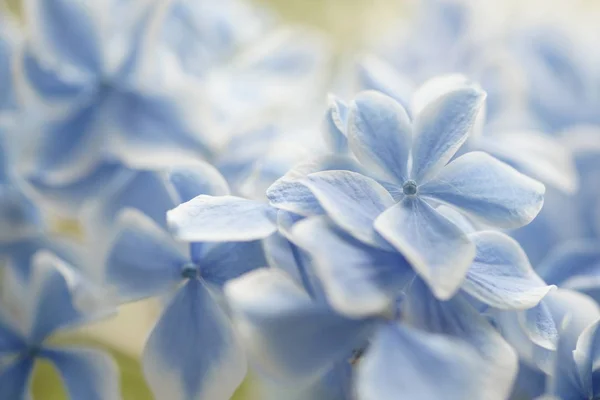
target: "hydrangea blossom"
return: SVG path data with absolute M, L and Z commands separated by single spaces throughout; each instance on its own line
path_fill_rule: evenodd
M 404 109 L 391 98 L 374 92 L 368 92 L 358 95 L 351 109 L 348 125 L 348 142 L 353 154 L 361 164 L 360 172 L 365 171 L 375 179 L 356 172 L 334 169 L 348 169 L 333 165 L 330 171 L 315 172 L 297 171 L 295 175 L 302 177 L 290 186 L 290 177 L 284 178 L 270 188 L 268 194 L 273 206 L 302 214 L 314 212 L 314 201 L 344 230 L 366 243 L 382 247 L 382 237 L 403 254 L 440 297 L 448 298 L 456 291 L 474 255 L 474 246 L 457 226 L 437 212 L 430 204 L 449 204 L 483 223 L 501 228 L 515 228 L 529 223 L 539 211 L 543 203 L 544 186 L 484 153 L 472 152 L 450 161 L 469 134 L 483 101 L 484 93 L 471 86 L 453 88 L 423 104 L 411 122 Z M 301 190 L 297 186 L 304 186 L 311 191 Z
M 49 342 L 49 338 L 57 332 L 83 324 L 103 316 L 112 311 L 102 300 L 103 294 L 98 292 L 66 263 L 51 253 L 42 250 L 33 257 L 32 276 L 28 282 L 24 282 L 14 274 L 11 279 L 10 270 L 4 270 L 4 285 L 0 322 L 0 391 L 3 398 L 20 400 L 30 398 L 29 387 L 36 360 L 43 359 L 53 363 L 63 380 L 70 398 L 78 398 L 112 400 L 120 400 L 119 379 L 117 368 L 111 357 L 103 352 L 91 348 L 81 347 L 59 347 Z

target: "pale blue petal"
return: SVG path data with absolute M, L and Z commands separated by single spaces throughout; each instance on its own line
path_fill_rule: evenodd
M 539 275 L 550 284 L 556 285 L 562 288 L 580 291 L 593 297 L 596 301 L 600 300 L 600 248 L 597 240 L 583 240 L 581 241 L 569 242 L 558 247 L 547 256 L 545 260 L 537 269 Z
M 34 362 L 33 358 L 23 358 L 11 364 L 0 370 L 0 394 L 3 399 L 18 400 L 31 400 L 29 389 Z
M 121 211 L 127 208 L 132 208 L 140 211 L 149 217 L 163 228 L 167 229 L 166 216 L 167 211 L 179 204 L 175 194 L 159 172 L 139 170 L 124 170 L 112 186 L 107 185 L 107 190 L 90 200 L 87 204 L 88 217 L 91 224 L 96 224 L 95 229 L 102 226 L 111 227 Z
M 178 195 L 180 203 L 186 202 L 201 194 L 216 196 L 223 196 L 229 194 L 229 187 L 224 177 L 220 174 L 218 170 L 208 163 L 198 161 L 197 164 L 189 167 L 174 167 L 167 172 L 167 177 L 169 181 L 175 189 Z
M 42 217 L 40 212 L 31 200 L 25 196 L 21 190 L 17 187 L 8 183 L 4 184 L 0 182 L 0 225 L 2 229 L 0 232 L 0 243 L 8 243 L 22 240 L 37 236 L 41 233 L 42 225 Z
M 30 287 L 27 294 L 28 301 L 26 311 L 28 322 L 28 339 L 30 343 L 40 343 L 56 330 L 102 316 L 113 311 L 110 299 L 102 298 L 103 294 L 93 291 L 94 287 L 77 271 L 53 254 L 47 251 L 39 251 L 32 259 L 33 266 Z
M 426 281 L 438 298 L 445 299 L 450 298 L 459 288 L 475 255 L 475 246 L 459 228 L 424 201 L 419 198 L 406 197 L 403 201 L 380 215 L 375 222 L 375 227 L 378 232 L 401 253 L 402 253 L 420 276 Z
M 348 151 L 348 140 L 346 135 L 346 131 L 348 115 L 348 105 L 339 98 L 330 94 L 328 97 L 328 108 L 325 117 L 325 122 L 324 135 L 325 141 L 328 147 L 332 152 L 340 154 L 346 154 Z
M 226 284 L 225 293 L 232 310 L 234 320 L 250 358 L 258 371 L 278 380 L 299 383 L 308 383 L 322 377 L 336 362 L 348 359 L 354 350 L 361 349 L 374 328 L 373 321 L 348 319 L 338 315 L 323 304 L 314 303 L 306 293 L 281 271 L 274 269 L 260 269 Z
M 341 170 L 357 172 L 361 172 L 362 168 L 351 157 L 335 156 L 324 156 L 314 159 L 308 160 L 297 165 L 285 175 L 273 183 L 268 189 L 266 193 L 271 205 L 277 208 L 298 214 L 303 216 L 320 215 L 325 213 L 318 200 L 312 192 L 306 186 L 301 183 L 301 180 L 310 174 L 322 171 L 337 170 Z
M 510 131 L 506 132 L 496 132 L 482 137 L 478 148 L 489 153 L 513 166 L 520 171 L 546 184 L 566 193 L 574 193 L 578 187 L 578 181 L 577 170 L 571 153 L 568 148 L 555 138 L 545 134 L 532 131 Z
M 472 378 L 480 382 L 482 390 L 486 390 L 487 395 L 481 397 L 506 399 L 512 388 L 518 369 L 518 358 L 516 353 L 491 324 L 472 307 L 464 296 L 458 295 L 447 301 L 438 301 L 421 279 L 417 279 L 412 284 L 402 305 L 405 320 L 415 327 L 434 333 L 449 335 L 465 341 L 475 349 L 485 363 L 481 368 L 479 375 Z
M 339 170 L 341 171 L 327 171 L 310 174 L 302 181 L 311 191 L 334 222 L 351 235 L 363 242 L 377 246 L 381 246 L 381 242 L 373 228 L 373 223 L 378 216 L 395 202 L 386 189 L 374 180 L 358 173 Z
M 121 400 L 118 366 L 108 354 L 97 350 L 84 348 L 44 348 L 41 352 L 40 356 L 53 362 L 59 372 L 71 399 L 102 400 Z
M 382 93 L 394 99 L 408 111 L 409 109 L 409 102 L 414 89 L 412 82 L 400 74 L 390 65 L 378 58 L 370 56 L 368 56 L 359 62 L 357 68 L 357 72 L 360 89 L 365 90 L 374 90 Z
M 469 269 L 465 280 L 461 288 L 472 296 L 486 304 L 499 309 L 526 309 L 537 305 L 540 301 L 553 287 L 546 284 L 535 272 L 531 266 L 524 252 L 516 241 L 503 233 L 492 231 L 485 231 L 468 235 L 476 247 L 476 255 Z
M 0 357 L 5 354 L 13 353 L 18 351 L 24 347 L 25 343 L 23 339 L 19 334 L 6 320 L 5 322 L 1 312 L 0 314 Z
M 198 247 L 202 250 L 197 254 L 194 250 L 198 244 L 191 244 L 192 252 L 192 260 L 199 265 L 202 278 L 210 283 L 222 286 L 229 280 L 237 277 L 254 269 L 268 266 L 261 240 L 256 241 L 240 242 L 210 243 L 204 243 Z
M 574 371 L 569 372 L 575 372 L 581 387 L 588 396 L 592 397 L 594 384 L 593 380 L 594 364 L 599 360 L 600 352 L 600 337 L 599 322 L 597 321 L 589 326 L 582 332 L 577 341 L 576 348 L 570 352 L 568 348 L 558 352 L 559 357 L 565 355 L 556 361 L 564 365 L 557 365 L 558 371 L 567 371 L 570 366 Z M 559 351 L 563 343 L 559 339 Z M 568 316 L 564 323 L 568 325 Z M 566 358 L 571 355 L 570 359 L 563 360 L 562 358 Z
M 362 164 L 371 169 L 380 177 L 402 185 L 408 176 L 407 166 L 412 137 L 410 121 L 406 112 L 402 106 L 393 99 L 380 93 L 372 91 L 365 91 L 356 96 L 350 109 L 348 120 L 348 138 L 350 149 Z
M 393 307 L 394 302 L 404 288 L 414 278 L 414 273 L 404 258 L 396 252 L 382 250 L 365 245 L 340 231 L 328 221 L 326 217 L 312 217 L 297 223 L 293 229 L 294 241 L 310 254 L 314 268 L 323 285 L 330 303 L 334 309 L 352 318 L 366 317 L 384 313 Z
M 270 235 L 276 230 L 275 217 L 275 210 L 267 204 L 257 201 L 231 196 L 224 196 L 216 197 L 201 195 L 189 201 L 180 205 L 167 213 L 167 219 L 171 232 L 179 239 L 187 241 L 248 241 L 261 239 Z
M 129 208 L 121 214 L 117 222 L 118 231 L 112 242 L 106 261 L 106 277 L 107 283 L 116 287 L 121 298 L 131 300 L 156 295 L 163 294 L 182 280 L 181 272 L 188 259 L 178 248 L 168 233 L 160 229 L 151 219 L 140 212 Z
M 459 157 L 444 168 L 429 182 L 418 188 L 421 194 L 452 205 L 480 221 L 499 228 L 518 228 L 531 222 L 540 211 L 544 201 L 545 188 L 543 184 L 520 173 L 511 167 L 482 152 L 472 152 Z
M 489 389 L 478 380 L 485 363 L 473 348 L 458 339 L 441 335 L 428 333 L 394 323 L 390 323 L 380 329 L 371 342 L 366 354 L 359 364 L 357 371 L 357 391 L 360 399 L 397 400 L 400 393 L 403 398 L 425 400 L 504 399 L 499 396 L 488 397 Z
M 466 140 L 484 103 L 485 93 L 474 87 L 456 88 L 436 98 L 426 106 L 416 115 L 413 127 L 414 137 L 413 141 L 411 178 L 421 183 L 436 175 L 443 166 L 451 159 Z
M 82 1 L 52 0 L 25 0 L 23 6 L 32 45 L 39 54 L 53 62 L 69 63 L 93 73 L 101 73 L 103 67 L 102 41 L 99 30 L 98 21 L 98 13 L 102 11 L 99 3 L 93 3 Z
M 151 333 L 145 348 L 142 361 L 144 374 L 156 398 L 160 400 L 179 400 L 200 399 L 229 400 L 246 375 L 246 362 L 242 349 L 238 343 L 226 314 L 219 306 L 213 296 L 200 280 L 189 280 L 175 295 L 165 310 Z

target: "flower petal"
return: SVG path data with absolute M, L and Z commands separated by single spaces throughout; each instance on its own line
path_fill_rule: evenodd
M 350 108 L 348 126 L 348 137 L 349 145 L 353 153 L 363 165 L 375 171 L 376 175 L 401 184 L 408 178 L 407 168 L 412 136 L 409 117 L 403 107 L 393 99 L 378 92 L 366 91 L 358 94 Z
M 389 207 L 393 205 L 394 201 L 390 194 L 379 184 L 374 180 L 358 173 L 347 171 L 324 171 L 308 175 L 306 179 L 302 181 L 311 191 L 332 220 L 351 235 L 363 242 L 377 246 L 381 246 L 381 240 L 378 240 L 376 233 L 373 228 L 373 223 L 378 216 Z
M 235 337 L 227 317 L 203 283 L 198 280 L 189 280 L 175 295 L 165 310 L 151 333 L 145 348 L 142 362 L 145 376 L 156 398 L 161 400 L 172 399 L 176 400 L 203 399 L 228 400 L 245 377 L 246 371 L 246 361 L 242 350 Z
M 600 249 L 596 240 L 580 240 L 582 241 L 568 242 L 563 245 L 558 247 L 548 255 L 543 263 L 538 267 L 537 271 L 548 283 L 556 285 L 562 288 L 580 291 L 591 296 L 597 301 L 600 299 Z
M 15 353 L 26 345 L 26 344 L 19 334 L 8 322 L 9 321 L 4 321 L 4 316 L 0 312 L 0 358 L 5 354 Z
M 134 209 L 126 209 L 119 216 L 117 223 L 118 230 L 106 259 L 106 278 L 109 284 L 113 285 L 118 289 L 120 297 L 127 300 L 139 299 L 144 297 L 162 294 L 182 280 L 181 272 L 184 265 L 188 260 L 184 253 L 182 253 L 168 233 L 160 229 L 149 217 Z
M 340 231 L 328 221 L 326 217 L 312 217 L 295 224 L 292 232 L 296 243 L 310 254 L 315 270 L 323 285 L 330 303 L 337 311 L 354 318 L 366 317 L 386 312 L 396 300 L 402 290 L 414 276 L 414 273 L 403 257 L 396 252 L 385 251 L 365 245 Z
M 365 355 L 358 365 L 357 378 L 357 390 L 359 398 L 385 400 L 397 399 L 399 392 L 406 399 L 433 400 L 444 399 L 453 400 L 476 399 L 498 399 L 502 397 L 486 397 L 488 390 L 476 377 L 480 376 L 485 363 L 471 347 L 455 338 L 420 331 L 394 323 L 390 323 L 378 330 Z
M 266 193 L 271 205 L 277 208 L 298 214 L 303 216 L 320 215 L 325 213 L 314 194 L 304 185 L 301 182 L 307 175 L 321 171 L 338 170 L 344 170 L 356 172 L 361 172 L 362 168 L 352 159 L 348 157 L 338 156 L 324 156 L 301 163 L 297 165 L 285 175 L 273 183 L 268 189 Z
M 260 269 L 228 283 L 225 288 L 225 293 L 233 312 L 234 321 L 243 340 L 249 356 L 259 371 L 277 380 L 308 383 L 317 379 L 327 372 L 336 362 L 345 360 L 355 349 L 362 348 L 373 328 L 372 322 L 365 320 L 355 320 L 341 317 L 323 304 L 313 302 L 306 293 L 281 271 L 273 269 Z
M 102 41 L 99 30 L 97 14 L 101 11 L 97 8 L 102 4 L 79 1 L 55 0 L 24 0 L 24 10 L 31 41 L 35 49 L 42 57 L 55 63 L 71 63 L 93 73 L 101 73 L 103 66 Z
M 264 238 L 276 231 L 275 217 L 275 210 L 267 204 L 260 202 L 232 196 L 224 196 L 216 197 L 201 195 L 189 201 L 180 205 L 174 209 L 167 212 L 167 219 L 171 232 L 179 239 L 189 241 L 249 241 Z
M 82 276 L 78 271 L 50 252 L 43 250 L 35 254 L 32 261 L 33 265 L 30 287 L 27 294 L 28 300 L 26 314 L 28 318 L 28 340 L 33 343 L 40 343 L 49 335 L 59 329 L 106 315 L 114 311 L 114 303 L 107 295 Z
M 348 105 L 339 98 L 330 94 L 328 97 L 328 109 L 325 118 L 325 124 L 324 135 L 328 148 L 333 152 L 339 154 L 344 154 L 348 152 L 348 141 L 346 135 L 346 128 L 348 116 Z
M 167 173 L 167 177 L 169 181 L 174 187 L 178 195 L 180 203 L 186 202 L 201 194 L 216 196 L 223 196 L 229 194 L 229 187 L 225 179 L 216 168 L 206 162 L 196 161 L 194 165 L 177 167 L 171 168 Z
M 7 366 L 0 369 L 0 393 L 5 399 L 18 400 L 31 400 L 31 396 L 29 390 L 34 362 L 34 358 L 23 358 Z
M 504 399 L 508 397 L 513 385 L 518 369 L 518 358 L 516 353 L 489 322 L 460 294 L 447 301 L 438 301 L 424 283 L 420 280 L 415 280 L 411 286 L 403 305 L 405 320 L 414 326 L 432 333 L 445 334 L 464 341 L 477 351 L 484 364 L 479 372 L 473 379 L 479 383 L 483 394 L 480 398 L 493 398 Z
M 435 211 L 432 207 L 420 198 L 407 198 L 386 211 L 375 220 L 375 229 L 406 258 L 416 271 L 428 284 L 438 298 L 445 299 L 450 298 L 458 289 L 462 283 L 475 254 L 475 246 L 461 230 L 444 216 Z
M 537 305 L 540 301 L 553 287 L 545 284 L 532 268 L 524 252 L 515 240 L 502 233 L 493 231 L 485 231 L 468 235 L 477 248 L 475 258 L 467 273 L 466 278 L 461 288 L 474 297 L 486 304 L 499 309 L 526 309 Z
M 263 247 L 261 239 L 256 241 L 240 242 L 210 243 L 202 243 L 200 254 L 194 254 L 193 248 L 196 248 L 196 244 L 191 244 L 192 252 L 192 259 L 200 265 L 202 277 L 208 282 L 222 286 L 229 280 L 242 275 L 254 269 L 267 266 Z
M 541 209 L 544 201 L 545 188 L 543 184 L 520 173 L 509 166 L 482 152 L 471 152 L 460 157 L 449 164 L 436 176 L 429 182 L 419 188 L 422 195 L 434 198 L 440 201 L 446 202 L 464 211 L 474 218 L 498 228 L 517 228 L 527 224 L 532 221 Z
M 409 101 L 414 89 L 412 82 L 406 77 L 402 75 L 391 65 L 376 57 L 370 56 L 365 56 L 359 63 L 357 67 L 357 72 L 360 89 L 365 90 L 372 90 L 380 92 L 394 99 L 404 107 L 408 111 Z
M 51 360 L 59 371 L 71 399 L 102 400 L 121 400 L 118 368 L 112 357 L 105 353 L 97 350 L 84 348 L 44 348 L 40 355 Z
M 422 184 L 437 173 L 455 154 L 467 138 L 484 103 L 485 93 L 472 86 L 464 86 L 455 88 L 439 96 L 422 108 L 415 118 L 413 125 L 413 134 L 412 163 L 411 178 Z

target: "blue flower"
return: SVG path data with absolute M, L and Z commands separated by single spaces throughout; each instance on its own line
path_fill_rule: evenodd
M 260 269 L 226 284 L 225 292 L 233 313 L 234 320 L 248 352 L 258 371 L 273 379 L 296 387 L 309 386 L 337 363 L 349 363 L 353 365 L 354 389 L 358 399 L 454 399 L 477 398 L 502 399 L 509 393 L 516 364 L 516 356 L 495 331 L 462 298 L 445 304 L 438 302 L 428 293 L 429 304 L 423 296 L 415 296 L 423 300 L 411 304 L 405 313 L 413 326 L 398 321 L 395 312 L 354 319 L 340 316 L 321 302 L 313 300 L 287 275 L 275 269 Z M 434 323 L 428 325 L 426 321 L 411 318 L 421 313 L 420 306 L 430 310 Z M 417 290 L 428 290 L 421 284 Z
M 339 161 L 325 161 L 333 165 L 316 172 L 317 163 L 302 166 L 274 184 L 267 193 L 273 206 L 303 215 L 326 213 L 335 223 L 356 238 L 368 244 L 386 249 L 390 244 L 403 255 L 440 298 L 449 298 L 456 292 L 474 256 L 475 246 L 461 229 L 438 212 L 432 205 L 448 204 L 477 221 L 499 228 L 515 228 L 527 224 L 537 215 L 543 203 L 544 186 L 485 153 L 471 152 L 451 160 L 467 138 L 486 96 L 478 89 L 469 85 L 448 88 L 445 93 L 422 93 L 419 98 L 429 99 L 413 110 L 415 116 L 411 122 L 406 112 L 396 101 L 375 91 L 358 94 L 351 108 L 347 130 L 349 147 L 361 165 L 342 168 Z
M 131 162 L 151 154 L 177 153 L 187 157 L 202 157 L 210 154 L 210 145 L 203 140 L 196 116 L 189 108 L 188 102 L 190 90 L 174 74 L 175 69 L 168 69 L 163 63 L 147 62 L 147 57 L 152 54 L 162 61 L 161 56 L 150 52 L 148 43 L 153 37 L 148 31 L 153 24 L 161 24 L 161 10 L 156 6 L 140 7 L 112 2 L 90 5 L 79 2 L 58 0 L 46 1 L 26 1 L 25 13 L 28 23 L 28 34 L 21 61 L 26 85 L 32 95 L 28 97 L 27 109 L 33 118 L 38 118 L 42 133 L 35 141 L 34 166 L 29 178 L 33 186 L 50 198 L 69 198 L 77 203 L 97 192 L 119 172 L 119 162 Z
M 77 399 L 118 400 L 120 396 L 119 380 L 117 367 L 111 357 L 98 350 L 82 347 L 58 347 L 48 343 L 48 338 L 59 331 L 88 322 L 114 311 L 103 303 L 102 297 L 107 295 L 99 292 L 68 265 L 51 253 L 42 250 L 33 257 L 32 276 L 27 284 L 15 276 L 11 278 L 9 269 L 4 269 L 5 297 L 0 309 L 0 394 L 7 399 L 24 400 L 30 398 L 29 386 L 36 360 L 43 359 L 53 363 L 62 378 L 70 398 Z
M 193 243 L 189 245 L 187 256 L 180 245 L 146 216 L 134 210 L 125 210 L 117 223 L 119 229 L 107 258 L 106 271 L 108 283 L 115 286 L 124 300 L 133 300 L 150 296 L 173 294 L 147 341 L 143 357 L 144 373 L 155 395 L 159 398 L 189 399 L 193 398 L 229 399 L 246 374 L 245 356 L 237 343 L 226 314 L 219 304 L 219 289 L 228 280 L 266 263 L 260 241 L 211 243 Z
M 2 123 L 2 117 L 5 112 L 14 110 L 16 106 L 16 100 L 14 90 L 14 83 L 12 67 L 13 58 L 20 40 L 20 35 L 15 22 L 7 13 L 0 12 L 0 130 Z

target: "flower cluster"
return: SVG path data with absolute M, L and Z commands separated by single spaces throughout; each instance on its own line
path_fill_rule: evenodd
M 481 8 L 465 0 L 423 0 L 401 34 L 392 31 L 369 49 L 369 54 L 335 55 L 326 35 L 304 28 L 287 26 L 269 11 L 241 0 L 105 1 L 69 0 L 22 0 L 19 14 L 0 8 L 0 400 L 31 399 L 35 366 L 40 360 L 52 362 L 70 399 L 124 400 L 118 363 L 100 346 L 79 346 L 66 339 L 83 334 L 75 328 L 118 316 L 122 305 L 157 298 L 161 310 L 151 331 L 139 333 L 143 347 L 140 363 L 147 386 L 157 400 L 230 400 L 245 380 L 259 387 L 256 399 L 341 400 L 535 399 L 584 400 L 600 397 L 598 366 L 600 307 L 600 62 L 587 53 L 586 35 L 573 28 L 561 31 L 550 22 L 528 21 L 512 29 L 484 26 Z

